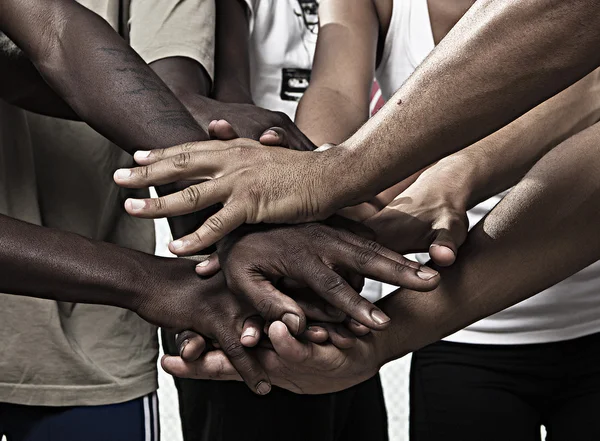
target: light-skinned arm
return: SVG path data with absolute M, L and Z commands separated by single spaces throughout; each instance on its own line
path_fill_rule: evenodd
M 423 173 L 416 182 L 403 192 L 389 205 L 366 221 L 366 225 L 375 231 L 379 242 L 400 253 L 428 251 L 436 264 L 445 266 L 454 262 L 458 249 L 466 237 L 468 224 L 466 211 L 486 199 L 515 185 L 543 155 L 567 138 L 587 128 L 600 119 L 600 71 L 596 70 L 572 86 L 537 107 L 507 126 L 469 147 L 443 159 Z

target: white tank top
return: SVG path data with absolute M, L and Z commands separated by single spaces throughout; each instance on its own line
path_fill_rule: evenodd
M 578 273 L 535 296 L 503 311 L 480 321 L 444 339 L 456 342 L 487 344 L 523 344 L 542 343 L 572 339 L 600 331 L 600 262 L 596 262 Z M 389 99 L 434 48 L 434 43 L 428 9 L 427 0 L 393 0 L 393 12 L 385 43 L 383 56 L 376 73 L 384 98 Z M 503 197 L 505 193 L 489 199 L 468 212 L 470 226 L 474 225 L 486 215 Z M 416 256 L 422 262 L 428 261 L 428 254 Z M 391 292 L 395 287 L 384 285 L 384 294 Z

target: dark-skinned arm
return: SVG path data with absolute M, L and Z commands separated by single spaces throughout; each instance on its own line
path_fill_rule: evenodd
M 73 111 L 50 87 L 43 79 L 30 61 L 16 45 L 4 34 L 0 31 L 0 72 L 2 72 L 2 80 L 0 84 L 0 99 L 23 109 L 44 115 L 67 119 L 78 120 L 78 116 Z

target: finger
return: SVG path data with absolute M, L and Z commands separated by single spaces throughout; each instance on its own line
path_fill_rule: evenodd
M 210 277 L 214 275 L 221 269 L 219 260 L 217 252 L 211 254 L 208 258 L 201 262 L 196 265 L 195 270 L 198 275 L 205 277 Z
M 312 353 L 310 344 L 304 343 L 294 338 L 289 332 L 284 323 L 277 321 L 270 326 L 269 333 L 269 339 L 270 339 L 274 349 L 278 355 L 287 360 L 299 363 L 301 363 L 310 358 Z
M 214 124 L 212 134 L 209 130 L 209 134 L 212 138 L 224 141 L 238 138 L 239 136 L 234 129 L 232 125 L 228 122 L 224 120 L 219 120 Z
M 407 288 L 418 291 L 431 291 L 438 286 L 440 279 L 439 272 L 410 260 L 372 241 L 365 240 L 354 235 L 343 235 L 344 239 L 353 236 L 353 242 L 359 245 L 351 245 L 347 248 L 336 248 L 332 253 L 338 259 L 333 263 L 342 268 L 354 271 L 366 277 L 390 284 Z
M 259 395 L 265 395 L 269 393 L 271 389 L 271 383 L 267 374 L 257 359 L 251 354 L 252 348 L 247 348 L 242 345 L 238 334 L 235 331 L 231 330 L 217 338 L 224 353 L 245 382 L 252 391 Z
M 302 333 L 301 337 L 313 343 L 320 344 L 327 342 L 329 338 L 329 334 L 326 329 L 320 326 L 315 325 L 311 325 Z
M 319 295 L 329 303 L 357 321 L 370 328 L 380 330 L 385 329 L 389 324 L 390 318 L 377 307 L 367 300 L 361 297 L 339 274 L 332 270 L 322 262 L 316 262 L 309 273 L 313 276 L 308 277 L 306 281 L 312 290 Z
M 468 221 L 466 214 L 462 217 L 454 214 L 446 213 L 434 224 L 435 232 L 434 240 L 430 247 L 429 252 L 430 256 L 435 263 L 441 266 L 450 266 L 455 262 L 458 249 L 464 242 L 467 236 L 468 228 Z
M 329 335 L 329 341 L 335 346 L 340 349 L 350 349 L 356 345 L 357 339 L 355 335 L 351 332 L 342 324 L 321 324 L 327 331 Z
M 205 249 L 219 241 L 226 235 L 243 224 L 246 220 L 245 209 L 240 205 L 233 203 L 227 205 L 206 220 L 197 231 L 170 243 L 169 250 L 176 255 L 188 255 Z M 212 205 L 217 202 L 213 202 L 205 207 Z M 211 199 L 205 198 L 203 202 Z M 198 184 L 203 185 L 208 183 Z
M 134 153 L 134 159 L 138 165 L 148 165 L 185 153 L 191 153 L 203 151 L 215 151 L 224 150 L 233 146 L 231 144 L 218 141 L 195 141 L 163 149 L 145 150 L 139 150 Z
M 187 362 L 180 357 L 164 355 L 161 360 L 161 365 L 164 371 L 176 377 L 184 378 L 214 380 L 241 380 L 240 376 L 222 351 L 210 351 L 199 359 L 193 362 Z
M 322 299 L 316 296 L 316 298 L 311 300 L 299 298 L 294 299 L 298 305 L 304 312 L 308 321 L 317 322 L 324 322 L 337 323 L 341 322 L 346 318 L 346 314 L 345 314 L 337 308 L 331 307 Z
M 137 199 L 127 199 L 124 205 L 127 212 L 133 216 L 143 218 L 154 218 L 169 217 L 192 213 L 214 205 L 221 202 L 227 198 L 227 189 L 217 180 L 193 185 L 175 193 L 157 198 Z
M 249 301 L 252 306 L 268 323 L 272 321 L 280 320 L 284 322 L 292 334 L 297 335 L 305 329 L 306 325 L 306 317 L 301 307 L 292 299 L 281 292 L 268 280 L 260 274 L 236 274 L 235 279 L 227 278 L 229 288 L 235 293 L 243 296 Z
M 353 319 L 349 319 L 345 323 L 349 331 L 351 331 L 354 335 L 358 337 L 362 337 L 370 333 L 371 331 L 369 328 L 359 323 Z
M 213 120 L 209 123 L 208 128 L 208 132 L 209 136 L 211 139 L 215 139 L 217 138 L 215 133 L 214 130 L 218 120 Z
M 176 336 L 176 344 L 179 350 L 179 353 L 182 359 L 186 361 L 194 361 L 198 359 L 206 349 L 206 341 L 202 336 L 192 331 L 184 331 Z
M 220 152 L 210 151 L 192 153 L 188 152 L 179 154 L 148 165 L 126 169 L 120 169 L 115 172 L 114 177 L 115 182 L 119 185 L 128 188 L 143 188 L 154 185 L 155 186 L 163 185 L 181 181 L 192 180 L 202 180 L 214 178 L 219 170 L 217 164 Z
M 253 347 L 257 345 L 260 340 L 262 332 L 261 332 L 263 325 L 263 320 L 259 317 L 254 316 L 250 317 L 244 322 L 242 334 L 240 340 L 242 344 L 246 347 Z
M 275 146 L 288 147 L 288 138 L 286 130 L 282 128 L 278 127 L 272 127 L 265 131 L 261 136 L 259 140 L 263 145 L 271 146 Z

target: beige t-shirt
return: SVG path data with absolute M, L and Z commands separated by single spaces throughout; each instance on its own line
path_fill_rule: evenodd
M 158 352 L 156 329 L 129 311 L 113 307 L 68 303 L 0 295 L 0 402 L 52 406 L 98 405 L 122 402 L 140 397 L 157 389 L 156 361 Z M 132 164 L 132 158 L 84 124 L 60 120 L 26 112 L 0 101 L 0 212 L 31 223 L 52 227 L 151 253 L 154 249 L 154 227 L 152 221 L 132 218 L 123 211 L 122 202 L 132 191 L 118 188 L 112 181 L 113 170 Z M 130 38 L 132 45 L 147 62 L 170 56 L 185 56 L 197 60 L 212 74 L 214 30 L 214 0 L 131 0 Z M 116 30 L 119 25 L 121 3 L 116 0 L 80 0 L 83 4 L 107 19 Z

